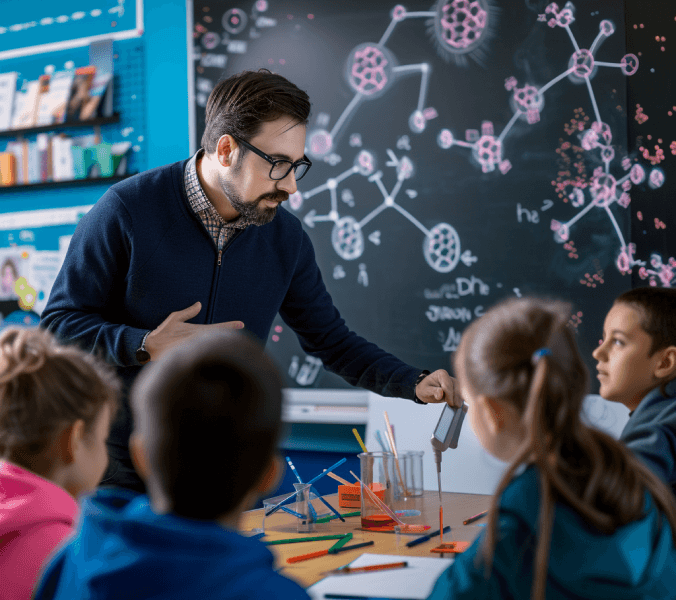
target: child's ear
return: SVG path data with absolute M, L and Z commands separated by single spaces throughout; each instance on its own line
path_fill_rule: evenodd
M 493 398 L 486 396 L 480 396 L 478 400 L 484 404 L 484 414 L 486 418 L 486 424 L 491 434 L 495 435 L 502 431 L 505 427 L 506 418 L 505 413 L 505 408 L 502 402 Z
M 64 428 L 58 435 L 55 446 L 56 451 L 64 464 L 68 465 L 74 462 L 81 445 L 82 445 L 85 431 L 85 425 L 83 419 L 78 419 L 73 423 Z
M 257 492 L 262 495 L 276 489 L 283 475 L 284 469 L 284 464 L 281 459 L 276 453 L 270 460 L 267 467 L 264 472 L 257 487 Z
M 138 434 L 132 433 L 129 440 L 130 455 L 135 468 L 141 478 L 145 481 L 147 481 L 148 471 L 147 461 L 142 437 Z
M 676 346 L 670 346 L 660 351 L 662 355 L 661 359 L 655 367 L 654 374 L 657 379 L 671 379 L 676 373 Z

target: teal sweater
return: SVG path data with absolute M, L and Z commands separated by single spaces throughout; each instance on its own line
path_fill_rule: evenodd
M 645 518 L 618 529 L 613 535 L 605 535 L 588 526 L 578 514 L 565 504 L 556 504 L 545 600 L 581 599 L 600 600 L 676 599 L 676 553 L 669 524 L 657 511 L 650 496 L 646 493 Z M 530 467 L 509 484 L 501 499 L 499 527 L 492 574 L 489 580 L 484 579 L 483 563 L 475 564 L 484 536 L 484 531 L 439 579 L 429 600 L 480 598 L 522 600 L 529 599 L 533 580 L 537 522 L 540 498 L 537 469 Z M 463 534 L 456 530 L 455 539 Z

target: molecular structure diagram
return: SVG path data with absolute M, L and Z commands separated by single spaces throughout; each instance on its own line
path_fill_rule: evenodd
M 408 124 L 412 132 L 418 134 L 424 131 L 428 121 L 439 116 L 434 108 L 425 106 L 429 81 L 430 67 L 427 63 L 404 65 L 398 65 L 393 54 L 385 45 L 397 24 L 409 18 L 427 18 L 439 52 L 446 58 L 454 57 L 458 64 L 465 64 L 468 55 L 478 61 L 481 56 L 481 45 L 493 34 L 490 25 L 491 6 L 487 0 L 438 0 L 433 10 L 408 12 L 402 5 L 395 6 L 391 14 L 392 20 L 378 43 L 367 42 L 360 44 L 351 51 L 346 63 L 345 76 L 355 95 L 330 130 L 324 127 L 326 119 L 318 119 L 318 127 L 308 133 L 308 154 L 334 165 L 341 159 L 333 152 L 341 129 L 346 125 L 349 117 L 362 102 L 378 98 L 388 91 L 399 76 L 419 72 L 421 79 L 417 105 L 409 117 Z M 363 227 L 388 207 L 398 211 L 424 234 L 423 254 L 428 264 L 439 273 L 451 272 L 461 259 L 468 266 L 477 260 L 469 251 L 461 252 L 459 234 L 449 223 L 439 223 L 429 229 L 395 201 L 404 182 L 415 174 L 413 164 L 407 156 L 399 158 L 388 148 L 389 161 L 385 165 L 396 169 L 397 182 L 389 193 L 382 180 L 383 172 L 375 169 L 376 160 L 374 154 L 364 150 L 358 152 L 351 168 L 313 189 L 303 193 L 298 192 L 290 198 L 291 209 L 299 210 L 304 201 L 327 189 L 331 194 L 331 208 L 328 214 L 319 216 L 313 208 L 304 218 L 304 223 L 313 228 L 316 222 L 329 221 L 334 223 L 331 239 L 334 250 L 343 260 L 354 260 L 363 254 L 365 246 Z M 337 188 L 342 181 L 358 172 L 377 186 L 383 197 L 383 203 L 359 221 L 350 216 L 340 216 L 338 209 Z M 380 243 L 380 231 L 375 231 L 367 238 L 376 245 Z M 405 190 L 409 197 L 415 197 L 415 190 Z M 359 139 L 355 145 L 362 145 Z
M 565 29 L 574 48 L 565 70 L 540 88 L 527 83 L 520 87 L 515 77 L 508 77 L 504 86 L 511 94 L 509 101 L 513 116 L 497 136 L 492 121 L 482 120 L 481 129 L 467 129 L 464 140 L 455 138 L 450 129 L 442 128 L 436 138 L 438 146 L 445 150 L 455 146 L 468 148 L 474 161 L 486 174 L 497 170 L 504 175 L 512 168 L 511 162 L 503 156 L 505 138 L 518 121 L 537 124 L 545 105 L 545 93 L 563 79 L 586 85 L 596 119 L 587 130 L 579 123 L 582 148 L 588 152 L 599 152 L 603 166 L 595 169 L 590 181 L 565 181 L 557 184 L 558 190 L 567 193 L 572 206 L 582 209 L 567 222 L 550 221 L 555 241 L 564 244 L 569 241 L 571 228 L 591 210 L 598 207 L 606 213 L 619 239 L 620 249 L 616 264 L 622 274 L 628 273 L 634 265 L 641 267 L 640 276 L 649 279 L 651 284 L 673 278 L 674 260 L 651 257 L 651 269 L 634 257 L 635 244 L 627 244 L 610 206 L 616 203 L 625 209 L 630 204 L 630 188 L 646 180 L 653 190 L 665 183 L 662 169 L 653 168 L 650 173 L 627 157 L 622 160 L 623 175 L 616 178 L 610 171 L 615 157 L 610 126 L 602 120 L 591 82 L 599 67 L 618 68 L 628 77 L 638 70 L 638 57 L 628 53 L 617 63 L 597 61 L 595 55 L 604 40 L 615 32 L 614 24 L 607 20 L 600 21 L 598 34 L 588 50 L 580 47 L 570 27 L 575 20 L 573 3 L 569 1 L 562 9 L 555 3 L 550 3 L 538 18 L 552 27 Z M 308 136 L 308 154 L 334 165 L 341 160 L 333 151 L 337 139 L 349 116 L 361 102 L 379 97 L 388 90 L 397 76 L 418 71 L 422 75 L 417 107 L 410 115 L 408 125 L 413 134 L 422 134 L 430 120 L 439 116 L 433 107 L 425 107 L 430 68 L 427 63 L 399 66 L 385 43 L 398 23 L 408 18 L 429 17 L 437 48 L 461 64 L 468 53 L 476 52 L 491 35 L 491 16 L 493 12 L 487 0 L 438 1 L 432 11 L 408 12 L 399 4 L 392 11 L 392 20 L 378 43 L 362 43 L 352 50 L 347 60 L 346 77 L 355 94 L 332 128 L 328 129 L 328 114 Z M 406 156 L 398 159 L 391 150 L 387 151 L 391 160 L 385 164 L 395 168 L 398 182 L 389 193 L 382 182 L 383 172 L 375 170 L 375 155 L 363 149 L 355 157 L 353 167 L 310 191 L 296 194 L 290 206 L 299 211 L 303 201 L 325 190 L 331 194 L 331 209 L 327 215 L 317 215 L 315 209 L 306 214 L 305 221 L 311 228 L 319 221 L 333 221 L 332 241 L 335 252 L 345 260 L 352 260 L 362 256 L 365 247 L 363 227 L 386 208 L 393 207 L 424 233 L 423 254 L 429 266 L 441 273 L 451 272 L 461 259 L 468 267 L 478 259 L 469 252 L 461 253 L 459 235 L 449 223 L 439 223 L 429 230 L 395 202 L 403 182 L 414 175 L 413 162 Z M 338 214 L 337 187 L 345 179 L 358 172 L 377 185 L 383 196 L 383 203 L 361 220 Z M 378 245 L 380 232 L 375 232 L 368 239 Z M 351 206 L 352 197 L 345 198 L 345 189 L 342 198 Z M 411 198 L 416 191 L 406 190 Z
M 568 197 L 574 207 L 582 207 L 586 201 L 584 189 L 588 188 L 591 201 L 566 223 L 551 220 L 551 228 L 554 232 L 554 239 L 561 244 L 569 240 L 571 227 L 592 209 L 597 208 L 604 210 L 611 222 L 620 242 L 620 252 L 616 262 L 617 269 L 624 274 L 629 273 L 634 265 L 640 266 L 639 274 L 644 279 L 657 275 L 664 283 L 670 269 L 674 266 L 672 258 L 665 266 L 660 257 L 653 256 L 651 263 L 655 270 L 645 268 L 645 262 L 634 258 L 635 244 L 627 244 L 610 206 L 615 203 L 626 209 L 631 201 L 629 194 L 632 185 L 638 185 L 646 179 L 646 171 L 641 165 L 635 164 L 626 156 L 622 161 L 622 168 L 627 173 L 618 179 L 610 173 L 610 166 L 615 157 L 615 152 L 611 145 L 612 133 L 608 124 L 602 121 L 590 80 L 593 76 L 597 67 L 619 67 L 626 76 L 634 75 L 638 68 L 638 58 L 632 54 L 625 55 L 618 64 L 603 62 L 595 60 L 595 52 L 605 38 L 614 33 L 614 26 L 610 21 L 604 20 L 600 22 L 599 33 L 589 49 L 580 48 L 569 26 L 574 22 L 574 6 L 569 1 L 562 10 L 552 2 L 538 18 L 553 28 L 558 27 L 565 29 L 569 36 L 575 51 L 569 59 L 569 69 L 538 90 L 529 90 L 530 110 L 540 110 L 543 103 L 542 92 L 566 76 L 577 82 L 583 81 L 588 89 L 596 119 L 586 131 L 579 122 L 582 149 L 590 152 L 598 150 L 604 166 L 595 168 L 590 183 L 565 181 L 558 184 L 560 192 L 570 185 L 572 190 Z M 656 189 L 665 183 L 662 169 L 653 168 L 647 177 L 649 187 Z

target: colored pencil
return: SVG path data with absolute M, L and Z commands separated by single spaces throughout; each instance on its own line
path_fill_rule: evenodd
M 407 497 L 410 495 L 408 491 L 406 486 L 405 481 L 401 473 L 397 449 L 396 448 L 393 429 L 388 416 L 387 411 L 384 411 L 384 415 L 386 423 L 387 428 L 387 432 L 389 432 L 389 439 L 392 451 L 395 457 L 395 464 L 404 493 Z
M 344 485 L 348 485 L 350 486 L 354 485 L 345 479 L 330 472 L 327 472 L 327 475 L 331 478 L 335 480 Z
M 329 571 L 328 574 L 343 574 L 360 573 L 376 571 L 395 569 L 408 567 L 408 563 L 405 561 L 400 562 L 372 565 L 361 567 L 345 567 L 333 571 Z
M 316 523 L 323 523 L 328 522 L 337 518 L 335 515 L 332 515 L 328 516 L 317 519 Z M 342 513 L 341 516 L 342 518 L 349 517 L 359 516 L 361 515 L 361 511 L 352 511 L 354 512 Z
M 327 549 L 315 552 L 288 558 L 286 563 L 295 563 L 315 558 L 352 550 L 368 546 L 374 545 L 374 541 L 369 541 L 348 546 L 344 546 L 341 548 L 332 552 Z
M 463 525 L 467 525 L 475 521 L 480 519 L 485 516 L 488 512 L 487 510 L 486 510 L 471 517 L 463 521 Z
M 308 486 L 313 484 L 327 474 L 327 473 L 332 471 L 339 466 L 346 462 L 347 458 L 343 458 L 335 464 L 325 470 L 309 481 L 307 482 Z M 289 503 L 296 494 L 293 492 L 288 496 L 281 501 L 270 509 L 264 516 L 269 516 L 279 510 L 283 504 Z
M 294 538 L 278 540 L 272 540 L 263 542 L 264 544 L 269 545 L 276 545 L 296 543 L 305 542 L 310 542 L 326 540 L 333 540 L 342 539 L 344 536 L 344 534 L 332 534 L 330 535 L 318 536 L 298 538 Z
M 359 433 L 356 428 L 353 428 L 352 431 L 358 442 L 364 453 L 368 453 L 368 451 Z
M 440 535 L 441 531 L 437 530 L 423 536 L 410 541 L 406 543 L 406 547 L 412 547 L 430 540 L 438 535 Z M 451 528 L 450 526 L 445 526 L 442 532 L 449 532 Z

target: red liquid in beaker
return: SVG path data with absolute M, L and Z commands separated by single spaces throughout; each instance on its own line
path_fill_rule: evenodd
M 391 517 L 386 514 L 375 514 L 365 517 L 361 517 L 361 524 L 363 529 L 367 529 L 375 531 L 391 531 L 397 523 Z

